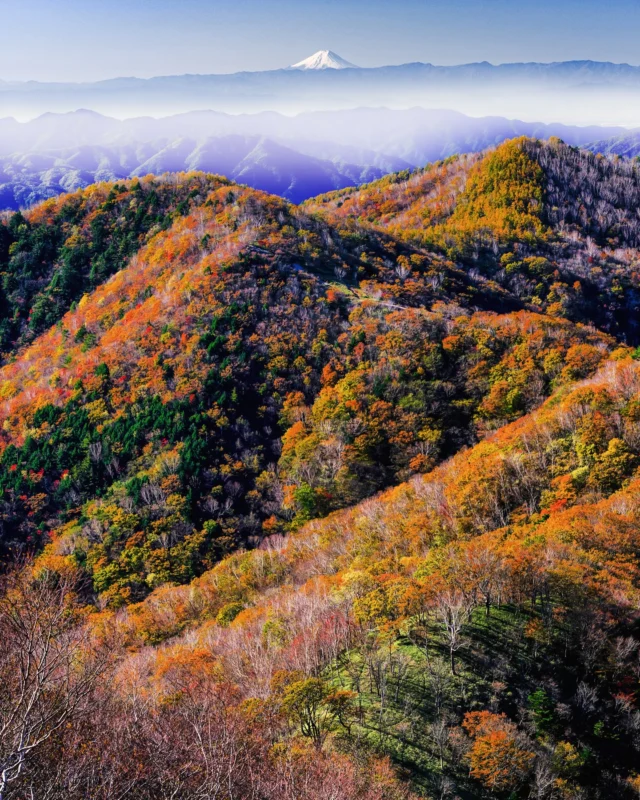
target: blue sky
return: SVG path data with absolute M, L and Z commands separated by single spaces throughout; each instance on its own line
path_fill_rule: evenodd
M 87 0 L 0 0 L 0 80 L 93 80 L 117 76 L 225 72 L 244 70 L 276 69 L 302 59 L 318 49 L 328 48 L 363 67 L 418 61 L 447 64 L 486 60 L 496 63 L 511 61 L 548 61 L 586 58 L 640 64 L 640 2 L 636 0 L 532 0 L 321 0 Z

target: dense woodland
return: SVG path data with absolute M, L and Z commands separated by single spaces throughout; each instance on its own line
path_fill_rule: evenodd
M 594 155 L 554 141 L 517 139 L 484 154 L 459 157 L 295 205 L 215 176 L 191 173 L 92 186 L 1 220 L 0 547 L 4 566 L 0 602 L 0 798 L 200 798 L 208 800 L 409 800 L 413 798 L 632 798 L 640 796 L 640 494 L 640 335 L 637 328 L 640 272 L 640 170 L 637 163 Z

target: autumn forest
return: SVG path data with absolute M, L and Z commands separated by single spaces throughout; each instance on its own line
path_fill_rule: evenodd
M 197 800 L 525 800 L 634 799 L 640 790 L 640 162 L 570 147 L 559 139 L 518 138 L 477 154 L 457 156 L 294 204 L 215 175 L 187 172 L 99 183 L 0 218 L 0 800 Z

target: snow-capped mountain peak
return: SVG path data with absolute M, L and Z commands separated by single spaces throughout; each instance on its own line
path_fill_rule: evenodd
M 342 58 L 335 53 L 329 50 L 322 50 L 317 52 L 308 58 L 289 67 L 290 69 L 305 70 L 316 70 L 337 69 L 354 68 L 357 66 Z

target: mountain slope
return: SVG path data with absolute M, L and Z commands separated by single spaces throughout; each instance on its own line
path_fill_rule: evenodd
M 601 139 L 587 145 L 587 149 L 597 153 L 602 153 L 609 156 L 620 156 L 626 158 L 636 158 L 640 152 L 640 133 L 637 131 L 629 131 L 622 134 L 620 134 L 607 139 Z
M 285 540 L 275 537 L 269 546 L 227 558 L 188 587 L 163 587 L 116 618 L 121 637 L 115 692 L 96 694 L 108 717 L 136 720 L 135 731 L 101 754 L 99 769 L 119 786 L 125 774 L 140 793 L 163 779 L 162 762 L 152 758 L 153 731 L 160 725 L 166 732 L 166 749 L 182 764 L 208 760 L 240 781 L 247 766 L 229 746 L 219 751 L 206 740 L 194 757 L 180 743 L 178 719 L 184 714 L 200 731 L 199 714 L 213 713 L 228 742 L 237 741 L 225 725 L 249 708 L 254 732 L 277 744 L 278 764 L 287 764 L 289 755 L 303 765 L 307 786 L 317 780 L 305 757 L 307 741 L 321 763 L 333 763 L 334 797 L 361 797 L 353 787 L 343 795 L 343 752 L 366 764 L 373 754 L 390 754 L 400 774 L 422 798 L 446 788 L 472 798 L 557 790 L 572 795 L 633 797 L 638 748 L 634 691 L 637 681 L 635 620 L 640 584 L 638 569 L 637 434 L 638 366 L 628 358 L 609 365 L 592 380 L 559 392 L 540 409 L 434 471 L 356 507 L 312 523 Z M 64 536 L 36 563 L 36 572 L 71 569 Z M 72 756 L 62 760 L 62 770 L 91 781 L 92 773 Z M 66 748 L 81 735 L 99 742 L 100 731 L 89 728 L 66 729 Z M 128 750 L 135 734 L 144 771 L 136 777 Z M 108 631 L 115 620 L 109 611 L 90 620 L 97 631 Z M 174 778 L 173 788 L 188 794 L 193 780 L 187 771 Z M 39 754 L 41 767 L 60 756 L 56 743 Z M 389 783 L 375 797 L 401 797 L 399 786 Z M 217 694 L 213 712 L 209 696 L 230 684 L 234 692 Z M 233 730 L 244 731 L 238 717 Z M 292 787 L 303 777 L 293 773 Z
M 405 800 L 416 797 L 624 799 L 637 795 L 638 689 L 640 386 L 638 355 L 612 311 L 635 288 L 637 167 L 563 146 L 518 138 L 482 155 L 459 158 L 295 206 L 277 197 L 198 173 L 91 188 L 0 223 L 0 253 L 18 285 L 28 285 L 32 262 L 24 258 L 53 230 L 51 253 L 37 262 L 56 273 L 57 247 L 77 270 L 78 301 L 60 305 L 54 326 L 13 346 L 0 370 L 0 480 L 3 559 L 23 557 L 0 584 L 0 705 L 16 704 L 28 722 L 36 712 L 46 735 L 26 755 L 8 796 L 179 798 L 229 796 L 293 800 Z M 108 235 L 136 233 L 135 247 L 94 287 L 90 267 L 102 254 L 92 221 L 103 216 Z M 37 711 L 21 700 L 18 665 L 32 658 L 57 659 L 35 690 Z M 144 188 L 161 196 L 167 223 L 148 226 Z M 21 743 L 11 734 L 0 737 L 9 759 Z M 140 231 L 130 220 L 142 206 Z
M 43 204 L 25 215 L 15 213 L 0 230 L 4 240 L 4 248 L 0 252 L 0 270 L 2 274 L 2 318 L 0 324 L 0 349 L 5 352 L 29 340 L 59 320 L 71 305 L 123 266 L 132 255 L 159 230 L 169 227 L 173 219 L 183 216 L 213 187 L 226 184 L 225 179 L 196 175 L 183 180 L 179 176 L 156 179 L 148 178 L 125 185 L 113 184 L 98 184 L 85 191 Z
M 66 259 L 32 309 L 31 324 L 70 265 L 80 265 L 75 280 L 77 307 L 56 306 L 59 323 L 23 349 L 1 369 L 3 539 L 6 545 L 40 541 L 64 525 L 74 532 L 96 590 L 114 604 L 142 595 L 156 583 L 197 573 L 228 548 L 298 526 L 308 519 L 354 502 L 415 472 L 422 472 L 495 427 L 536 407 L 559 383 L 589 375 L 616 346 L 615 340 L 582 326 L 532 313 L 511 315 L 527 305 L 526 282 L 506 284 L 471 270 L 421 246 L 394 238 L 374 225 L 354 229 L 341 223 L 342 208 L 319 201 L 334 225 L 276 199 L 195 173 L 159 183 L 169 195 L 186 196 L 179 214 L 166 216 L 166 231 L 138 239 L 134 257 L 92 293 L 93 243 L 98 209 L 82 193 L 37 208 L 32 218 L 58 225 Z M 474 162 L 520 182 L 540 179 L 519 141 Z M 98 194 L 98 199 L 121 214 L 144 189 L 135 181 Z M 443 224 L 467 237 L 473 184 L 471 180 Z M 125 496 L 129 520 L 114 541 L 82 532 L 86 523 L 104 531 Z M 525 256 L 516 270 L 530 269 L 558 284 L 552 265 L 542 257 Z M 496 213 L 499 225 L 505 225 L 500 197 L 482 189 L 482 214 Z M 508 234 L 530 248 L 530 209 Z M 27 279 L 12 243 L 11 264 L 16 285 Z M 121 548 L 139 535 L 140 551 L 131 563 Z M 593 323 L 591 305 L 574 308 L 575 318 Z M 10 238 L 24 226 L 16 215 L 4 229 Z M 457 161 L 443 168 L 448 181 L 461 175 Z M 505 319 L 474 312 L 479 309 L 510 314 Z M 77 228 L 64 228 L 72 209 Z M 79 215 L 93 209 L 88 227 Z M 340 290 L 327 285 L 335 278 L 344 283 Z M 564 306 L 548 306 L 557 318 Z M 416 238 L 408 224 L 403 239 Z
M 588 318 L 600 328 L 614 332 L 633 344 L 638 342 L 636 311 L 639 296 L 635 263 L 640 231 L 636 214 L 640 176 L 637 164 L 573 149 L 556 139 L 545 142 L 523 138 L 505 143 L 484 157 L 470 156 L 448 159 L 420 171 L 389 176 L 361 190 L 350 190 L 309 201 L 308 208 L 328 214 L 332 220 L 384 230 L 403 240 L 436 249 L 494 281 L 532 307 L 578 319 Z
M 78 502 L 86 519 L 102 513 L 91 497 L 124 492 L 134 500 L 129 525 L 141 526 L 151 547 L 162 524 L 180 554 L 186 538 L 205 531 L 222 539 L 213 552 L 272 530 L 283 530 L 325 510 L 347 504 L 413 472 L 425 470 L 486 430 L 537 405 L 559 380 L 590 374 L 616 342 L 581 328 L 530 315 L 516 325 L 476 314 L 467 322 L 450 321 L 478 308 L 510 312 L 522 306 L 517 296 L 480 276 L 471 278 L 451 261 L 398 241 L 373 228 L 367 233 L 332 227 L 281 202 L 203 175 L 185 175 L 157 184 L 169 196 L 185 197 L 180 214 L 166 217 L 167 231 L 136 239 L 137 256 L 88 296 L 101 257 L 92 252 L 99 214 L 139 208 L 138 196 L 155 185 L 136 182 L 52 202 L 34 210 L 32 230 L 15 215 L 3 231 L 25 237 L 12 244 L 10 266 L 17 287 L 30 278 L 20 254 L 51 228 L 63 243 L 61 266 L 52 253 L 53 278 L 32 306 L 23 341 L 54 297 L 59 322 L 2 369 L 4 496 L 24 499 L 4 505 L 3 539 L 15 543 L 43 536 L 66 520 L 74 527 Z M 114 569 L 121 556 L 118 543 L 90 565 L 98 591 L 113 592 L 116 603 L 179 569 L 198 570 L 208 561 L 207 546 L 197 536 L 186 566 L 155 568 L 153 558 Z M 159 488 L 160 505 L 150 515 L 138 481 L 155 486 L 166 457 L 174 464 L 169 490 Z M 512 383 L 514 353 L 531 362 L 520 385 Z M 59 283 L 73 267 L 75 296 L 60 295 Z M 328 289 L 325 281 L 337 277 L 352 287 L 342 294 Z M 172 511 L 168 495 L 187 500 Z M 429 341 L 424 351 L 414 347 L 415 337 Z M 562 373 L 558 366 L 565 357 L 574 366 Z M 83 298 L 77 307 L 65 312 L 73 298 Z M 499 332 L 494 348 L 482 343 Z M 307 332 L 297 345 L 292 330 Z M 254 298 L 252 284 L 267 287 Z M 124 265 L 115 261 L 103 278 Z M 282 462 L 275 470 L 286 429 Z M 134 214 L 132 231 L 143 217 Z
M 302 486 L 287 506 L 282 482 L 273 470 L 281 449 L 279 439 L 296 407 L 313 400 L 322 383 L 330 385 L 346 365 L 356 367 L 366 340 L 362 314 L 348 315 L 359 295 L 328 290 L 326 277 L 360 278 L 369 291 L 416 307 L 379 323 L 375 318 L 393 311 L 392 299 L 371 306 L 371 324 L 403 338 L 406 324 L 421 326 L 422 307 L 443 301 L 478 302 L 497 309 L 510 302 L 486 286 L 482 299 L 461 271 L 378 235 L 367 239 L 346 237 L 278 200 L 211 178 L 206 195 L 198 195 L 199 206 L 186 216 L 166 217 L 169 227 L 144 243 L 127 265 L 65 313 L 57 324 L 22 350 L 1 369 L 2 391 L 3 539 L 5 544 L 39 540 L 60 523 L 77 524 L 77 504 L 82 501 L 82 517 L 102 516 L 102 501 L 95 505 L 92 497 L 124 492 L 134 500 L 128 525 L 148 527 L 152 548 L 161 527 L 167 526 L 167 552 L 189 560 L 178 569 L 200 570 L 213 553 L 260 535 L 263 530 L 285 528 L 299 505 L 312 514 L 314 501 L 304 493 L 320 487 Z M 114 593 L 114 603 L 141 591 L 174 567 L 153 567 L 155 556 L 119 571 L 112 565 L 134 530 L 129 528 L 99 557 L 91 542 L 87 546 L 98 591 Z M 430 408 L 414 409 L 406 418 L 405 442 L 413 441 L 441 407 L 443 416 L 451 394 L 438 390 L 437 343 L 424 380 L 434 393 Z M 568 328 L 564 337 L 554 333 L 554 347 L 588 344 L 587 369 L 593 368 L 613 341 Z M 87 199 L 80 194 L 36 209 L 33 217 L 60 225 L 70 210 L 82 209 Z M 136 181 L 108 192 L 105 202 L 129 204 L 141 189 Z M 191 187 L 209 179 L 184 174 L 165 189 L 196 199 Z M 439 342 L 447 335 L 441 311 L 425 321 L 424 333 Z M 91 241 L 85 246 L 83 236 L 95 234 L 96 226 L 76 229 L 74 241 L 92 264 Z M 392 267 L 396 259 L 413 260 L 417 273 L 406 283 Z M 472 409 L 454 414 L 462 441 L 471 435 Z M 367 484 L 370 491 L 392 479 L 391 464 Z M 146 484 L 158 487 L 159 506 L 149 515 L 150 488 L 139 494 Z M 91 273 L 76 274 L 78 296 L 92 285 Z M 451 360 L 451 371 L 474 343 L 473 336 Z M 441 450 L 436 446 L 430 459 L 416 461 L 414 469 L 426 469 Z M 197 549 L 185 551 L 185 539 L 196 534 Z M 361 432 L 380 423 L 374 413 Z M 483 385 L 474 394 L 476 404 L 489 387 Z M 407 398 L 420 387 L 406 383 Z M 16 283 L 24 278 L 12 261 Z M 531 318 L 533 329 L 545 323 Z M 453 394 L 466 392 L 463 382 Z M 376 389 L 382 400 L 388 390 Z

